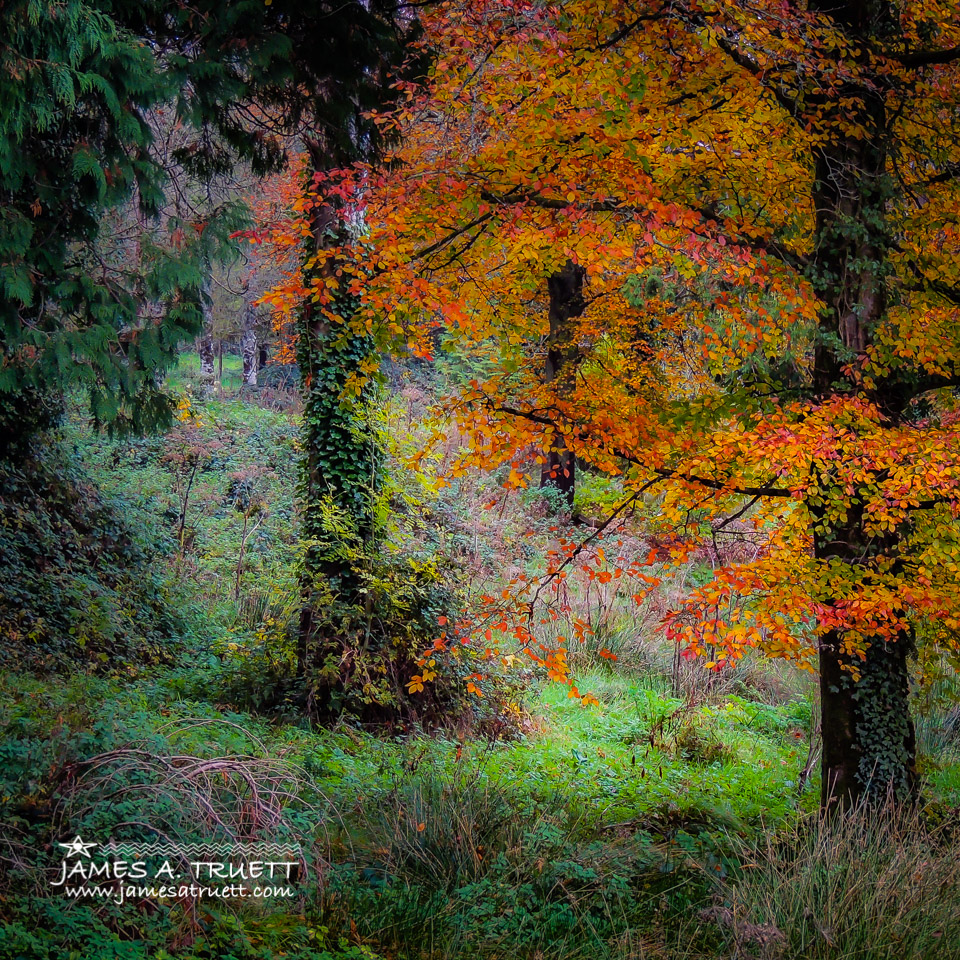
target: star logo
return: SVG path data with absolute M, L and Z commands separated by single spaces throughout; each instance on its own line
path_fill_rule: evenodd
M 89 849 L 97 846 L 99 844 L 91 842 L 85 844 L 78 834 L 71 843 L 59 843 L 58 845 L 65 848 L 67 857 L 74 856 L 79 856 L 90 857 Z

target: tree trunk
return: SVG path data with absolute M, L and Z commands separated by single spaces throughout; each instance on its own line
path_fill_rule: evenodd
M 243 326 L 241 340 L 241 350 L 243 369 L 242 375 L 244 386 L 257 386 L 258 360 L 258 346 L 255 326 L 256 322 L 256 311 L 252 306 L 245 304 L 244 309 Z
M 203 319 L 203 327 L 198 342 L 198 351 L 200 359 L 200 376 L 207 391 L 211 391 L 215 374 L 214 363 L 214 346 L 212 333 L 213 327 L 213 310 L 211 272 L 209 263 L 204 263 L 205 272 L 201 286 L 201 300 Z
M 886 174 L 886 112 L 882 93 L 865 88 L 860 90 L 859 122 L 870 136 L 840 139 L 820 149 L 815 173 L 816 245 L 809 276 L 822 303 L 813 373 L 813 390 L 818 398 L 864 395 L 855 372 L 887 310 L 886 285 L 887 263 L 892 242 L 886 220 L 889 187 Z M 860 802 L 882 802 L 891 794 L 900 799 L 914 797 L 917 787 L 914 728 L 909 705 L 908 661 L 913 638 L 902 634 L 891 640 L 880 633 L 868 638 L 864 658 L 849 655 L 842 630 L 828 629 L 820 636 L 819 649 L 822 714 L 822 802 L 825 808 L 846 809 Z M 851 579 L 868 578 L 879 564 L 897 563 L 896 535 L 881 537 L 867 530 L 863 496 L 856 489 L 840 510 L 833 493 L 808 503 L 816 559 L 846 570 Z M 833 463 L 814 461 L 812 491 L 835 489 L 836 469 Z M 905 411 L 894 390 L 881 397 L 868 396 L 894 423 Z M 856 32 L 862 27 L 856 19 L 866 6 L 851 4 L 841 9 L 831 7 L 830 14 Z M 838 599 L 819 598 L 843 617 Z
M 851 658 L 842 651 L 842 639 L 835 631 L 821 637 L 819 653 L 823 751 L 822 756 L 821 804 L 825 808 L 847 809 L 860 802 L 882 802 L 888 798 L 907 800 L 915 797 L 918 788 L 915 732 L 909 705 L 909 681 L 908 658 L 912 650 L 911 637 L 903 634 L 894 642 L 877 639 L 869 648 L 864 659 Z
M 301 611 L 298 642 L 298 665 L 307 685 L 307 712 L 315 718 L 334 715 L 349 683 L 352 658 L 351 634 L 362 619 L 370 601 L 362 566 L 374 529 L 374 492 L 382 482 L 383 453 L 369 431 L 366 399 L 346 400 L 344 386 L 365 369 L 373 348 L 368 337 L 357 332 L 346 336 L 344 324 L 331 329 L 323 310 L 332 310 L 347 321 L 356 306 L 355 299 L 341 284 L 325 308 L 307 298 L 297 316 L 297 352 L 304 402 L 302 444 L 304 455 L 301 484 L 302 509 L 301 534 L 307 546 L 301 573 Z M 314 253 L 341 244 L 348 238 L 331 204 L 315 207 L 312 226 Z M 311 270 L 320 277 L 332 277 L 339 267 L 329 259 Z M 332 509 L 337 513 L 339 529 L 332 530 L 329 517 Z
M 201 378 L 205 381 L 212 382 L 215 375 L 214 356 L 214 346 L 212 337 L 205 333 L 199 338 L 197 344 L 200 361 L 200 372 Z
M 548 278 L 549 305 L 548 310 L 549 330 L 543 380 L 561 390 L 572 387 L 577 355 L 573 344 L 569 320 L 582 314 L 586 306 L 583 294 L 585 270 L 570 260 L 563 267 Z M 573 512 L 576 486 L 576 456 L 568 448 L 563 436 L 558 434 L 554 445 L 543 452 L 545 459 L 541 473 L 540 487 L 556 489 L 569 509 Z
M 873 637 L 863 657 L 849 655 L 841 631 L 831 630 L 821 636 L 819 647 L 820 685 L 822 716 L 821 804 L 824 809 L 844 810 L 862 802 L 882 802 L 889 798 L 904 800 L 914 797 L 918 789 L 915 735 L 909 700 L 909 657 L 913 650 L 913 636 L 902 630 L 895 638 Z M 868 559 L 895 556 L 897 540 L 892 533 L 879 542 L 864 529 L 864 512 L 861 505 L 851 504 L 846 523 L 823 527 L 822 510 L 814 513 L 819 531 L 815 536 L 815 556 L 824 561 L 839 559 L 854 566 Z
M 258 370 L 262 370 L 265 369 L 269 362 L 268 349 L 267 343 L 263 342 L 259 344 L 258 357 Z

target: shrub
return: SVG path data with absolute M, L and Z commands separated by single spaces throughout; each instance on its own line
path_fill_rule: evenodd
M 170 661 L 172 654 L 171 638 L 190 632 L 172 597 L 172 586 L 151 556 L 172 546 L 127 516 L 128 504 L 118 497 L 107 498 L 96 487 L 78 461 L 61 443 L 53 441 L 15 462 L 0 459 L 0 552 L 5 570 L 0 582 L 0 647 L 6 660 L 37 668 L 56 669 L 83 663 L 101 669 L 111 666 Z

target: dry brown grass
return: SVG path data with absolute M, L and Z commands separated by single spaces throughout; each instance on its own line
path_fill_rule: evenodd
M 960 957 L 960 850 L 952 831 L 928 828 L 919 812 L 905 813 L 890 810 L 859 810 L 834 821 L 814 817 L 785 836 L 771 836 L 746 862 L 743 878 L 723 890 L 722 898 L 709 918 L 725 930 L 735 958 L 763 960 L 953 960 Z

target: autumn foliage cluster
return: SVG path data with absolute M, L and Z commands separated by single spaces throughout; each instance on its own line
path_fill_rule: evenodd
M 820 669 L 824 694 L 825 762 L 840 790 L 855 794 L 875 770 L 911 789 L 912 730 L 906 710 L 907 656 L 917 645 L 955 652 L 960 624 L 960 442 L 955 388 L 960 382 L 958 76 L 960 22 L 948 5 L 878 2 L 826 4 L 580 0 L 560 5 L 505 0 L 463 0 L 424 8 L 421 18 L 434 65 L 423 84 L 399 83 L 402 107 L 372 120 L 398 137 L 388 162 L 300 177 L 293 213 L 260 235 L 280 250 L 307 235 L 311 207 L 335 203 L 350 242 L 329 243 L 312 256 L 337 268 L 297 272 L 271 296 L 280 317 L 311 301 L 346 338 L 360 333 L 391 349 L 429 357 L 439 348 L 481 357 L 485 373 L 451 401 L 452 418 L 470 439 L 453 471 L 510 464 L 509 484 L 523 487 L 538 462 L 576 463 L 621 479 L 625 496 L 619 514 L 643 504 L 652 548 L 645 562 L 622 567 L 596 560 L 598 542 L 561 544 L 547 573 L 547 595 L 573 569 L 636 580 L 637 599 L 693 550 L 752 535 L 753 551 L 735 551 L 666 618 L 667 634 L 713 666 L 730 664 L 752 647 Z M 478 626 L 514 632 L 521 648 L 564 680 L 564 644 L 538 646 L 517 616 L 545 586 L 541 581 L 514 583 Z

